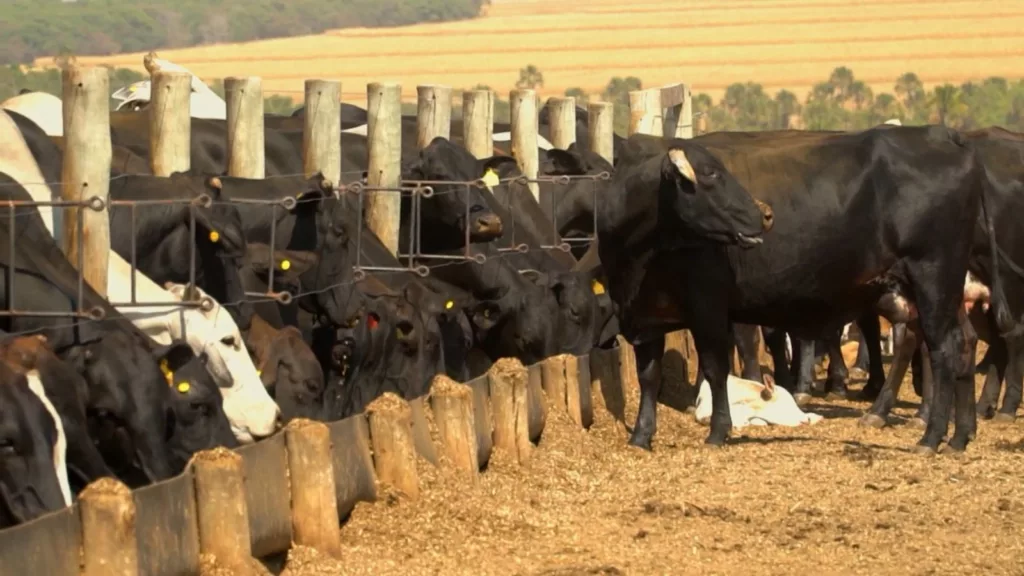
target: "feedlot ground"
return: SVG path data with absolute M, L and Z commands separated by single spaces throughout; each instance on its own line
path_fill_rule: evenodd
M 343 562 L 327 561 L 308 549 L 293 549 L 286 575 L 343 574 L 547 575 L 606 574 L 1024 574 L 1024 443 L 1024 424 L 1000 426 L 983 421 L 966 455 L 922 457 L 909 452 L 922 433 L 896 421 L 913 415 L 917 402 L 907 376 L 892 427 L 880 430 L 858 428 L 857 419 L 868 403 L 815 401 L 808 409 L 827 417 L 817 425 L 802 428 L 762 427 L 734 431 L 731 444 L 722 451 L 702 447 L 708 429 L 695 423 L 692 416 L 659 404 L 659 426 L 652 454 L 626 446 L 627 431 L 602 408 L 595 406 L 595 423 L 589 432 L 576 429 L 565 416 L 551 410 L 540 446 L 523 469 L 497 453 L 476 487 L 421 465 L 422 497 L 416 502 L 385 492 L 377 504 L 360 504 L 341 531 Z M 627 403 L 626 422 L 631 426 L 637 410 L 636 389 Z

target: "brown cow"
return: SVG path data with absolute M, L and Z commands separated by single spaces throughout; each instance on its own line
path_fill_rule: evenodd
M 298 329 L 292 326 L 277 329 L 255 314 L 246 339 L 262 382 L 280 407 L 282 420 L 286 423 L 292 419 L 300 417 L 324 421 L 324 404 L 325 378 L 319 362 L 311 349 L 303 339 Z

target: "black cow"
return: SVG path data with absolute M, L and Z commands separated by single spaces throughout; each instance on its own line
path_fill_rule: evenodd
M 614 178 L 599 200 L 597 247 L 611 297 L 616 304 L 623 336 L 634 344 L 641 389 L 641 405 L 629 444 L 649 449 L 656 426 L 656 403 L 660 386 L 660 360 L 664 350 L 664 333 L 688 327 L 694 335 L 701 370 L 711 385 L 713 408 L 708 444 L 722 445 L 732 427 L 726 385 L 731 326 L 729 320 L 734 278 L 724 246 L 734 243 L 749 249 L 761 243 L 762 232 L 769 227 L 768 216 L 718 159 L 690 140 L 672 139 L 664 142 L 665 151 L 654 155 L 641 150 L 622 158 Z
M 63 508 L 65 503 L 56 472 L 53 453 L 57 435 L 56 424 L 43 403 L 30 389 L 25 376 L 13 371 L 5 363 L 0 363 L 0 529 L 30 521 L 49 512 Z

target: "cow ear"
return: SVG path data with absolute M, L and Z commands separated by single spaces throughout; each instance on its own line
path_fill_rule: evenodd
M 166 366 L 172 371 L 176 370 L 189 362 L 196 357 L 190 346 L 184 341 L 175 339 L 169 345 L 158 345 L 151 349 L 154 360 L 159 364 L 166 360 Z
M 524 277 L 537 286 L 548 287 L 551 279 L 549 275 L 543 272 L 533 269 L 524 269 L 519 271 L 520 275 Z
M 517 160 L 510 156 L 499 155 L 486 158 L 478 161 L 477 175 L 481 178 L 492 181 L 488 183 L 492 187 L 498 184 L 492 180 L 496 180 L 507 176 L 518 168 Z
M 574 150 L 562 150 L 556 149 L 548 150 L 546 153 L 548 163 L 546 167 L 549 175 L 582 175 L 586 173 L 586 166 L 582 157 Z

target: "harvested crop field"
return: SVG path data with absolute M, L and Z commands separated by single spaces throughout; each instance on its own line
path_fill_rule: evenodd
M 754 574 L 1021 574 L 1024 549 L 1024 485 L 1019 481 L 1024 458 L 1021 427 L 979 423 L 978 439 L 964 456 L 919 457 L 909 452 L 921 432 L 899 424 L 884 430 L 864 430 L 855 425 L 864 403 L 813 403 L 809 409 L 827 417 L 824 422 L 805 428 L 755 428 L 734 432 L 733 444 L 722 451 L 702 447 L 706 428 L 696 424 L 691 415 L 660 405 L 658 433 L 653 454 L 626 447 L 626 429 L 601 408 L 592 430 L 579 431 L 564 415 L 550 414 L 540 445 L 527 467 L 519 467 L 497 453 L 476 486 L 422 465 L 422 498 L 412 502 L 397 494 L 384 494 L 376 505 L 360 504 L 341 531 L 343 562 L 328 561 L 309 550 L 293 550 L 288 576 L 335 574 L 520 574 L 524 575 L 733 573 Z M 912 416 L 916 402 L 908 380 L 897 417 Z M 627 421 L 631 424 L 636 408 L 636 394 L 628 400 Z
M 265 91 L 301 97 L 305 78 L 341 79 L 346 102 L 365 102 L 365 84 L 377 81 L 399 81 L 407 99 L 414 99 L 416 84 L 440 83 L 466 89 L 483 83 L 503 93 L 514 87 L 521 67 L 534 64 L 545 74 L 541 96 L 562 95 L 567 88 L 576 87 L 599 94 L 612 76 L 637 76 L 647 87 L 689 81 L 695 92 L 707 92 L 717 99 L 730 83 L 754 81 L 772 92 L 786 88 L 802 97 L 837 66 L 847 66 L 875 90 L 891 91 L 898 75 L 913 71 L 927 84 L 976 80 L 991 76 L 1018 77 L 1024 52 L 1024 6 L 1017 0 L 727 0 L 645 0 L 639 3 L 616 0 L 541 2 L 518 0 L 494 0 L 486 15 L 473 20 L 382 29 L 345 29 L 312 36 L 158 51 L 161 56 L 185 66 L 204 79 L 241 75 L 262 75 Z M 142 53 L 79 59 L 86 63 L 101 63 L 142 69 Z M 50 59 L 41 59 L 36 65 L 51 65 Z

